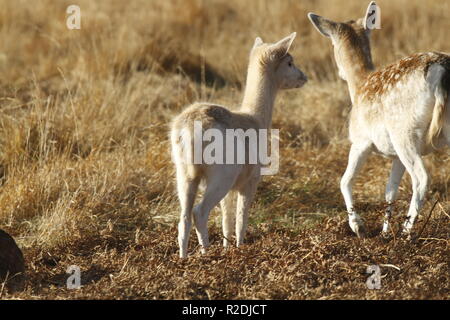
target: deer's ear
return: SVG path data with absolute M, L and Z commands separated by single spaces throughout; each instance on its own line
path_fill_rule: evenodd
M 272 54 L 280 58 L 285 56 L 288 52 L 296 36 L 296 32 L 293 32 L 293 33 L 274 44 L 270 46 L 270 50 L 272 51 Z
M 366 11 L 365 18 L 364 16 L 363 23 L 364 29 L 369 32 L 374 29 L 380 27 L 380 10 L 375 1 L 372 1 L 369 5 Z
M 313 13 L 308 13 L 308 17 L 313 25 L 322 35 L 327 37 L 331 37 L 333 32 L 336 27 L 337 23 L 334 22 L 330 20 L 324 18 Z
M 255 40 L 253 48 L 255 48 L 263 44 L 263 40 L 259 37 L 258 36 Z

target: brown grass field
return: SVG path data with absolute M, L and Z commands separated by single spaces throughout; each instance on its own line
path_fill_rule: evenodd
M 355 202 L 370 231 L 368 238 L 358 239 L 350 231 L 338 183 L 346 165 L 349 146 L 346 127 L 350 104 L 346 83 L 339 79 L 329 41 L 317 33 L 305 15 L 311 11 L 342 22 L 362 17 L 369 1 L 349 0 L 166 0 L 95 1 L 81 0 L 0 0 L 0 228 L 11 234 L 24 252 L 27 276 L 24 290 L 12 293 L 0 286 L 0 299 L 449 299 L 450 154 L 448 149 L 427 157 L 426 163 L 432 178 L 428 200 L 414 228 L 414 242 L 394 235 L 389 241 L 379 236 L 384 212 L 384 190 L 390 167 L 389 160 L 373 154 L 354 187 Z M 205 100 L 236 107 L 241 101 L 249 51 L 257 35 L 269 42 L 279 39 L 294 31 L 298 33 L 291 52 L 310 80 L 303 88 L 279 93 L 272 127 L 280 129 L 280 173 L 263 178 L 251 211 L 247 245 L 223 251 L 219 209 L 211 213 L 210 222 L 211 251 L 202 257 L 195 234 L 191 234 L 190 258 L 185 261 L 179 259 L 176 239 L 179 208 L 168 139 L 168 123 L 190 102 Z M 373 31 L 372 48 L 375 65 L 380 67 L 409 54 L 424 51 L 450 52 L 450 2 L 446 0 L 378 0 L 381 11 L 381 30 Z M 411 195 L 411 180 L 405 174 L 396 206 L 395 231 L 405 216 Z M 373 264 L 389 264 L 399 268 L 382 266 L 382 289 L 370 291 L 366 286 L 366 267 Z M 66 26 L 66 7 L 77 3 L 81 9 L 81 30 L 68 30 Z M 66 289 L 66 270 L 71 264 L 81 267 L 82 289 Z

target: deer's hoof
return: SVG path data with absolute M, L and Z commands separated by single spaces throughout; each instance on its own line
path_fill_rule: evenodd
M 362 238 L 366 237 L 366 230 L 364 224 L 362 220 L 356 213 L 353 213 L 349 215 L 349 225 L 352 231 L 356 234 L 358 238 Z

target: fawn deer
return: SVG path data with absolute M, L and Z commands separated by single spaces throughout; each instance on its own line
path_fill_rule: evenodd
M 224 238 L 224 246 L 227 247 L 231 238 L 234 221 L 232 207 L 236 204 L 236 221 L 235 225 L 236 239 L 236 245 L 240 246 L 243 242 L 247 226 L 248 212 L 260 178 L 260 163 L 253 164 L 247 163 L 242 164 L 196 163 L 185 160 L 184 155 L 193 151 L 195 133 L 192 126 L 195 121 L 201 121 L 203 129 L 215 129 L 225 135 L 227 130 L 232 129 L 254 130 L 267 129 L 271 127 L 273 109 L 276 95 L 279 89 L 300 88 L 307 80 L 306 76 L 294 65 L 293 58 L 288 51 L 297 33 L 292 34 L 274 44 L 264 43 L 258 36 L 250 53 L 246 84 L 243 101 L 239 111 L 231 111 L 223 106 L 209 103 L 195 103 L 186 109 L 174 119 L 171 129 L 172 154 L 176 169 L 178 195 L 181 207 L 180 221 L 178 227 L 178 239 L 181 258 L 187 258 L 187 252 L 189 235 L 193 220 L 200 245 L 203 253 L 209 245 L 207 222 L 210 211 L 220 202 L 223 216 L 222 223 Z M 205 184 L 205 191 L 202 199 L 199 204 L 193 207 L 200 182 Z M 224 154 L 236 151 L 224 148 Z M 183 135 L 190 137 L 183 140 Z M 247 142 L 245 149 L 250 148 Z

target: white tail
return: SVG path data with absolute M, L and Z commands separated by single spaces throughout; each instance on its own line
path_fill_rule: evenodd
M 448 100 L 448 92 L 450 91 L 450 87 L 444 87 L 449 85 L 450 81 L 447 82 L 446 79 L 450 79 L 450 69 L 448 70 L 442 68 L 442 73 L 439 73 L 438 83 L 436 87 L 435 94 L 435 104 L 433 110 L 433 114 L 428 133 L 427 140 L 430 145 L 435 145 L 434 140 L 439 137 L 441 133 L 444 126 L 446 107 Z

